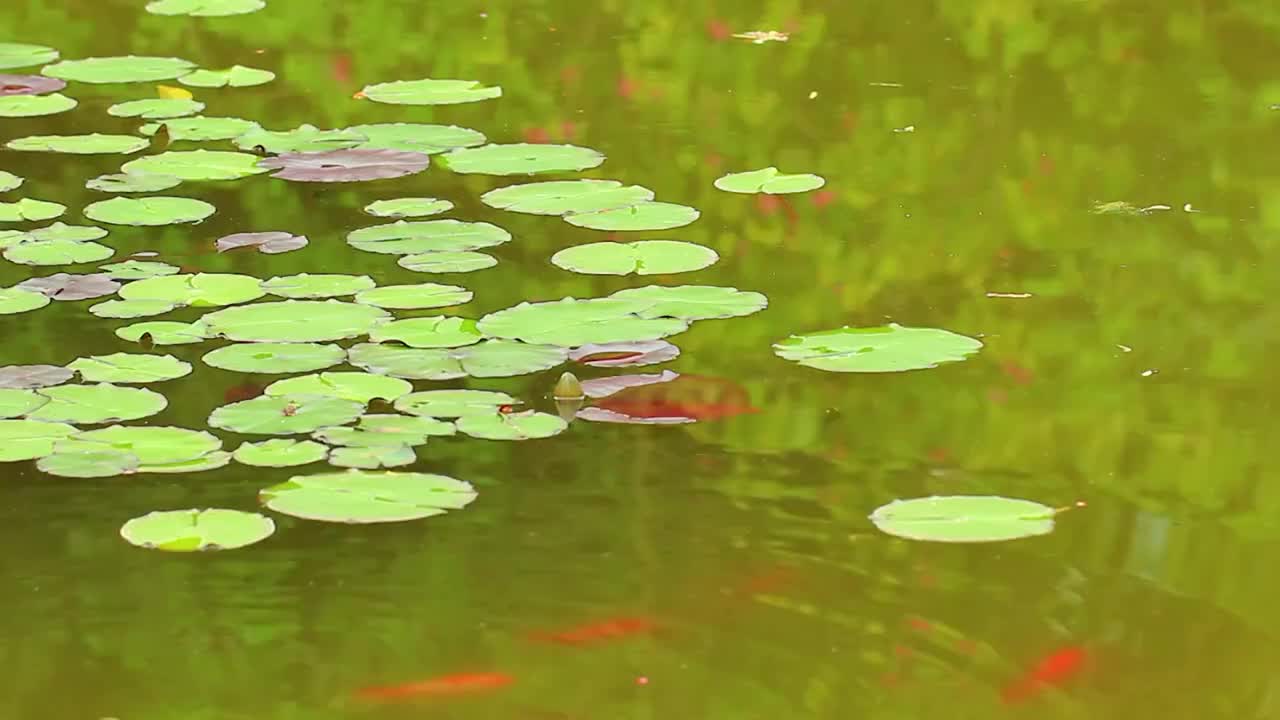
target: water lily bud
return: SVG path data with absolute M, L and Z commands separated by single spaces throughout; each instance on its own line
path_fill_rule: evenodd
M 584 392 L 581 383 L 575 375 L 570 372 L 564 372 L 558 381 L 553 391 L 553 397 L 557 399 L 575 399 L 584 397 Z

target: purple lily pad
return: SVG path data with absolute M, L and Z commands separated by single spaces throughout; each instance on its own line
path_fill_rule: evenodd
M 255 247 L 264 254 L 277 254 L 299 249 L 308 245 L 308 239 L 304 236 L 296 236 L 286 232 L 277 231 L 273 232 L 239 233 L 220 238 L 216 242 L 216 248 L 219 253 L 246 247 Z
M 669 361 L 679 356 L 680 352 L 679 348 L 668 342 L 661 340 L 654 341 L 622 342 L 584 345 L 571 351 L 568 358 L 582 364 L 595 367 L 623 367 L 647 365 Z
M 622 375 L 589 379 L 581 382 L 582 390 L 586 397 L 595 398 L 607 397 L 628 388 L 661 383 L 670 382 L 681 376 L 677 373 L 667 370 L 658 375 L 650 374 Z
M 53 386 L 61 384 L 72 378 L 74 372 L 64 367 L 49 365 L 16 365 L 14 366 L 0 367 L 0 388 L 23 389 L 30 389 Z
M 41 293 L 54 300 L 71 301 L 95 298 L 113 294 L 122 286 L 105 273 L 86 274 L 80 275 L 64 273 L 57 273 L 49 276 L 28 279 L 15 286 L 24 289 Z
M 58 91 L 66 87 L 66 82 L 60 79 L 33 75 L 22 75 L 0 74 L 0 96 L 19 95 L 39 95 Z
M 279 170 L 272 177 L 288 180 L 306 182 L 349 182 L 396 178 L 420 172 L 427 168 L 430 161 L 428 155 L 422 153 L 379 149 L 345 149 L 324 152 L 288 153 L 261 160 L 256 164 L 260 167 Z
M 576 418 L 587 421 L 626 424 L 653 425 L 666 425 L 694 423 L 697 419 L 681 416 L 659 417 L 637 417 L 599 407 L 589 406 L 577 411 Z

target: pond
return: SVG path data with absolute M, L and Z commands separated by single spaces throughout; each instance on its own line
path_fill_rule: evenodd
M 0 718 L 145 720 L 734 718 L 1264 718 L 1280 716 L 1272 555 L 1280 546 L 1280 489 L 1266 460 L 1276 443 L 1277 284 L 1280 8 L 1273 4 L 953 3 L 907 0 L 882 7 L 789 0 L 726 3 L 533 1 L 13 0 L 0 11 L 0 328 L 3 579 Z

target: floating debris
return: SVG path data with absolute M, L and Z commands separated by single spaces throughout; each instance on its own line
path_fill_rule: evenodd
M 1147 369 L 1140 373 L 1141 377 L 1150 377 L 1155 375 L 1159 373 L 1159 369 Z
M 1117 344 L 1116 347 L 1122 351 L 1126 353 L 1132 352 L 1132 348 L 1126 345 L 1121 344 Z
M 789 41 L 789 33 L 774 31 L 749 31 L 732 35 L 734 38 L 751 40 L 753 44 L 761 44 L 772 41 L 777 42 L 785 42 Z
M 1032 293 L 1022 292 L 987 292 L 985 297 L 992 298 L 1021 299 L 1033 297 Z
M 1091 210 L 1091 214 L 1102 215 L 1117 215 L 1136 216 L 1147 215 L 1157 211 L 1165 211 L 1172 210 L 1171 206 L 1161 204 L 1157 204 L 1144 207 L 1137 207 L 1130 203 L 1123 201 L 1104 202 L 1096 202 Z
M 916 129 L 914 125 L 910 125 L 900 128 L 894 128 L 893 131 L 895 133 L 914 133 Z
M 888 82 L 871 82 L 867 85 L 874 87 L 897 88 L 901 88 L 905 86 L 900 83 Z

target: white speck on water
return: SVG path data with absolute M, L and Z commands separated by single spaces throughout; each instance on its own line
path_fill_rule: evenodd
M 914 133 L 916 129 L 914 125 L 910 125 L 900 128 L 894 128 L 893 131 L 895 133 Z
M 1155 375 L 1160 371 L 1157 369 L 1147 369 L 1149 370 L 1144 370 L 1141 374 L 1142 377 L 1150 377 Z
M 1126 345 L 1121 344 L 1117 344 L 1116 347 L 1120 349 L 1123 352 L 1127 353 L 1132 352 L 1132 348 Z
M 1191 203 L 1186 203 L 1182 208 L 1184 212 L 1189 213 L 1201 213 L 1202 211 L 1193 208 Z
M 985 297 L 992 298 L 997 298 L 1020 299 L 1029 298 L 1033 297 L 1032 293 L 1022 292 L 987 292 Z
M 816 91 L 811 91 L 808 96 L 808 99 L 812 100 L 814 99 L 818 96 L 818 92 Z
M 904 87 L 902 83 L 886 82 L 869 82 L 869 86 L 877 87 L 896 88 L 900 88 Z

